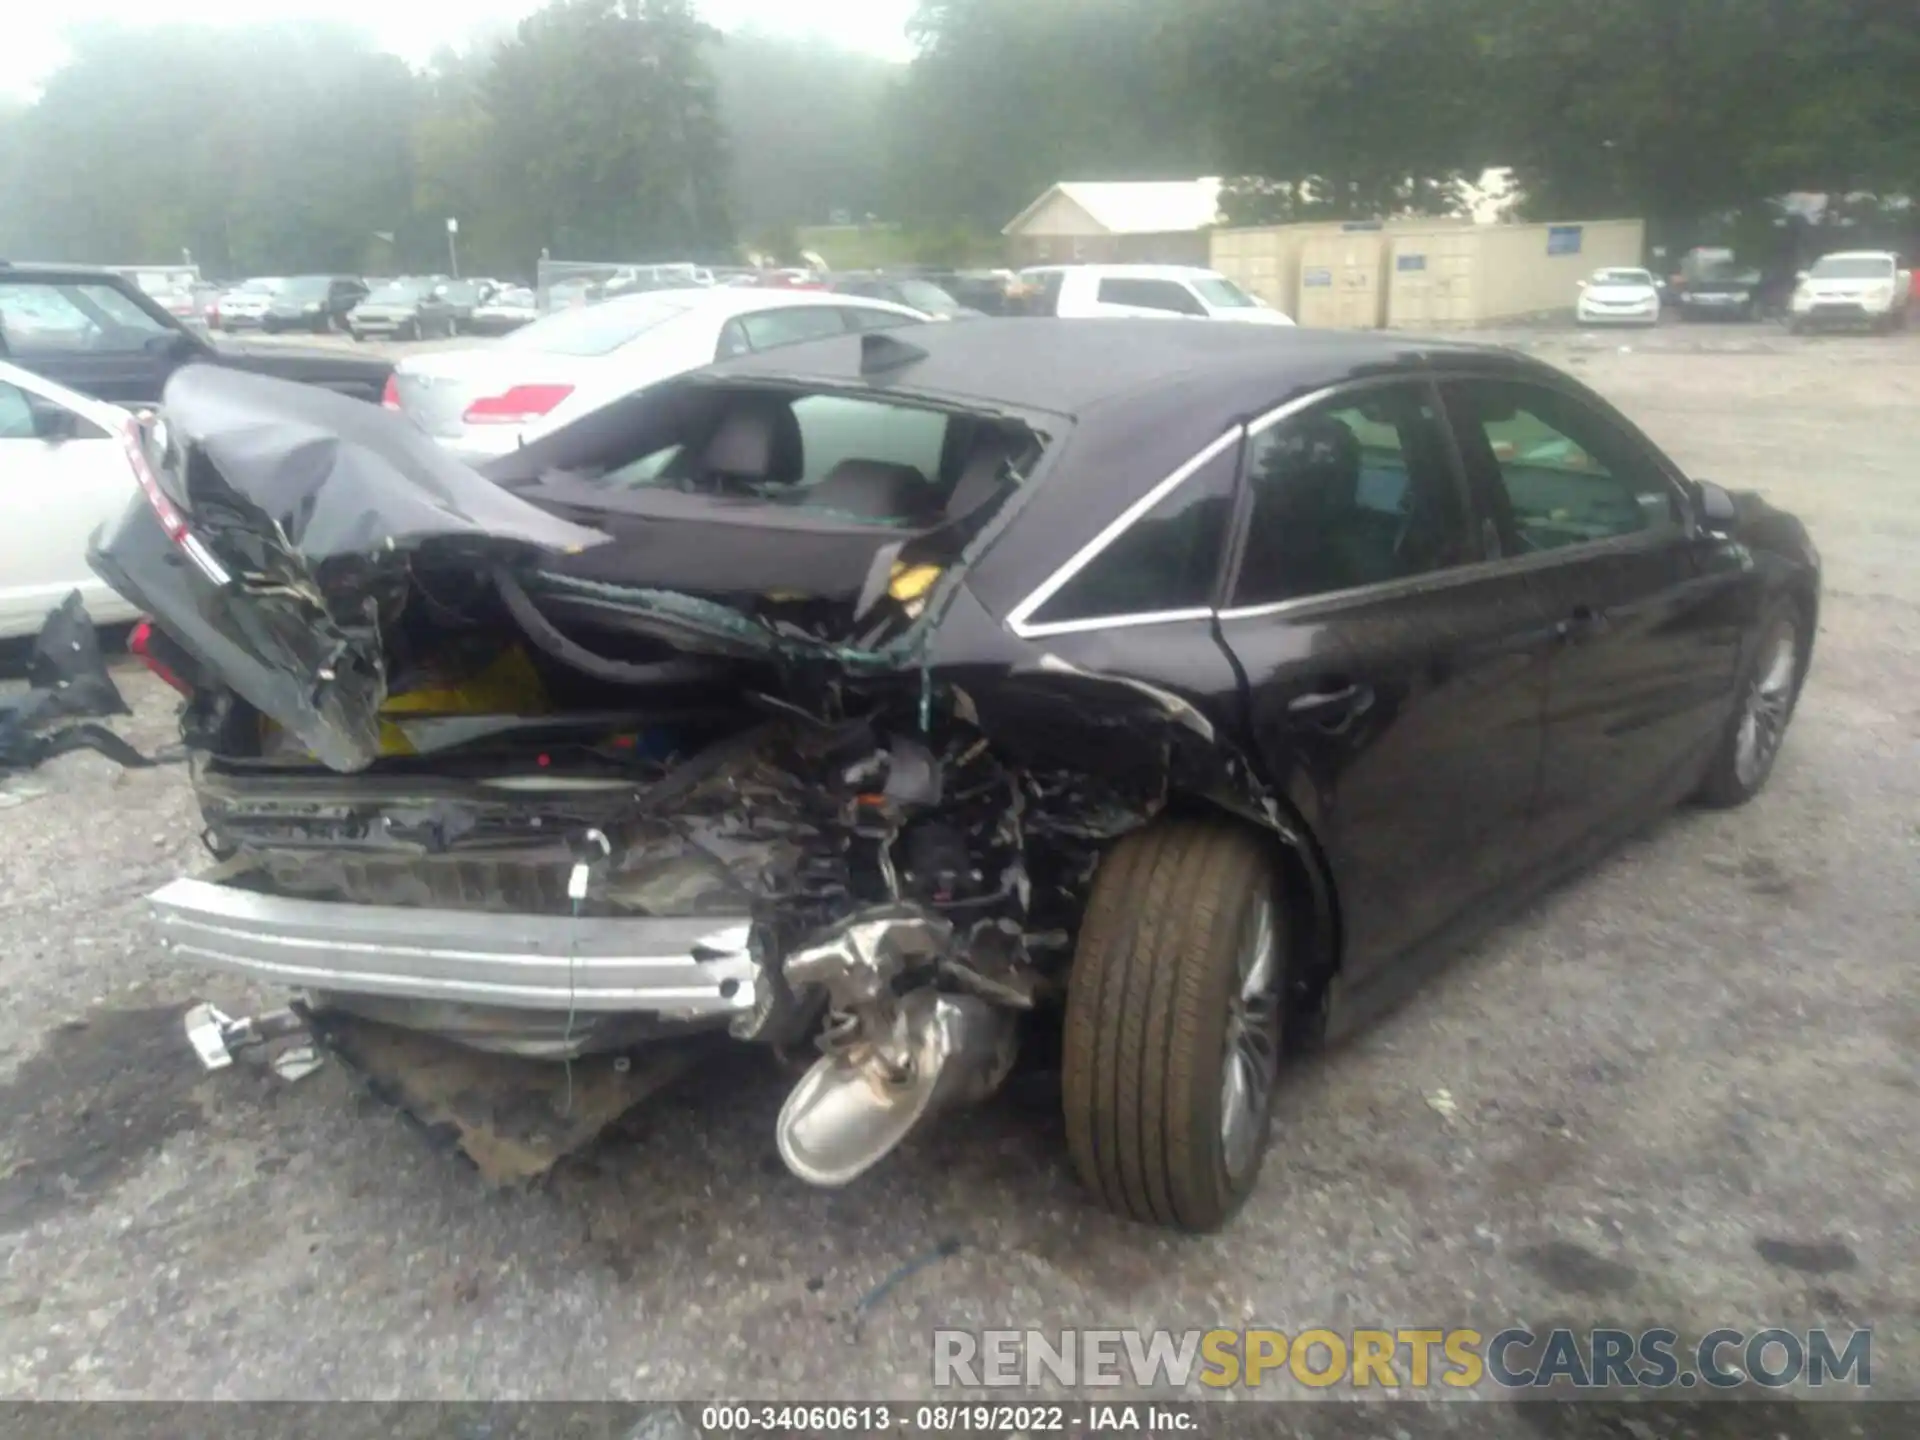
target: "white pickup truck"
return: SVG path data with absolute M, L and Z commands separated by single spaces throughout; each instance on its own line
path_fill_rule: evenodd
M 1882 332 L 1904 326 L 1912 302 L 1913 278 L 1894 253 L 1885 251 L 1859 251 L 1828 254 L 1800 274 L 1791 300 L 1789 323 L 1794 334 L 1831 326 L 1868 326 Z

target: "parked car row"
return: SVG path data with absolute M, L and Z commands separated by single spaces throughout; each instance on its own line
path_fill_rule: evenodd
M 557 310 L 596 304 L 636 290 L 699 286 L 822 290 L 903 304 L 935 319 L 968 319 L 986 316 L 1044 316 L 1064 318 L 1176 315 L 1205 319 L 1288 325 L 1292 320 L 1216 271 L 1195 265 L 1143 264 L 1046 265 L 1022 269 L 955 270 L 913 265 L 835 272 L 812 268 L 726 270 L 691 266 L 632 267 L 609 278 L 575 274 L 547 285 L 546 309 Z M 643 271 L 687 271 L 677 283 Z
M 254 277 L 219 294 L 210 304 L 204 317 L 209 328 L 229 332 L 257 329 L 269 334 L 289 332 L 346 333 L 357 339 L 380 338 L 418 339 L 465 333 L 472 325 L 475 313 L 504 289 L 498 282 L 486 278 L 412 277 L 385 279 L 335 275 L 308 275 L 291 277 Z
M 1580 283 L 1575 312 L 1580 325 L 1656 325 L 1670 308 L 1684 320 L 1720 319 L 1744 321 L 1782 317 L 1795 334 L 1830 328 L 1867 328 L 1881 332 L 1904 327 L 1915 303 L 1915 278 L 1892 251 L 1857 251 L 1830 253 L 1796 274 L 1783 300 L 1773 298 L 1778 288 L 1764 279 L 1760 271 L 1743 266 L 1727 250 L 1695 250 L 1686 257 L 1682 271 L 1663 285 L 1650 271 L 1635 267 L 1606 267 Z

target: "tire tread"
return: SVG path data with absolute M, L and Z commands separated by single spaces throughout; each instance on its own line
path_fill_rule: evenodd
M 1074 960 L 1063 1033 L 1062 1093 L 1069 1153 L 1077 1173 L 1106 1207 L 1134 1220 L 1193 1230 L 1213 1229 L 1230 1217 L 1238 1203 L 1218 1161 L 1217 1122 L 1220 1027 L 1235 978 L 1235 950 L 1248 896 L 1271 881 L 1266 854 L 1252 833 L 1228 822 L 1181 820 L 1153 825 L 1118 842 L 1102 862 L 1086 906 Z

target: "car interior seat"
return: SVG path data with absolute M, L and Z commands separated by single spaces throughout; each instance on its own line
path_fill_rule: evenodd
M 864 519 L 918 521 L 934 519 L 941 512 L 937 492 L 920 470 L 910 465 L 854 458 L 842 461 L 805 494 L 808 507 L 844 512 Z
M 730 402 L 702 448 L 698 469 L 701 480 L 718 489 L 753 489 L 797 483 L 803 471 L 803 444 L 800 426 L 790 404 L 783 396 L 768 394 L 743 394 Z
M 1490 556 L 1461 554 L 1462 537 L 1468 529 L 1445 441 L 1434 418 L 1422 412 L 1399 426 L 1407 470 L 1406 510 L 1395 548 L 1396 574 L 1418 574 Z
M 1360 552 L 1365 536 L 1355 534 L 1366 515 L 1358 501 L 1363 450 L 1349 426 L 1332 416 L 1309 416 L 1291 426 L 1266 453 L 1261 472 L 1253 478 L 1257 496 L 1242 567 L 1242 592 L 1253 603 L 1264 603 L 1347 588 L 1366 581 L 1364 574 L 1374 568 Z

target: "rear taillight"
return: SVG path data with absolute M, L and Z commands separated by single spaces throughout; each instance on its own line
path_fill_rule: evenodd
M 202 541 L 191 533 L 186 519 L 161 486 L 147 454 L 145 437 L 140 421 L 130 417 L 122 431 L 122 443 L 138 484 L 168 539 L 181 548 L 207 578 L 218 586 L 228 585 L 231 577 Z
M 139 485 L 169 540 L 179 543 L 188 533 L 186 520 L 160 485 L 146 452 L 145 436 L 138 419 L 129 419 L 122 431 L 123 445 Z
M 500 394 L 482 397 L 471 403 L 463 414 L 464 422 L 470 424 L 523 424 L 544 417 L 574 392 L 574 386 L 559 384 L 531 384 L 514 386 Z
M 383 407 L 396 411 L 402 409 L 397 384 L 397 377 L 390 373 L 385 383 L 381 401 Z
M 183 695 L 191 697 L 193 689 L 163 658 L 160 651 L 165 648 L 150 620 L 141 619 L 128 636 L 128 650 L 152 673 L 164 683 Z

